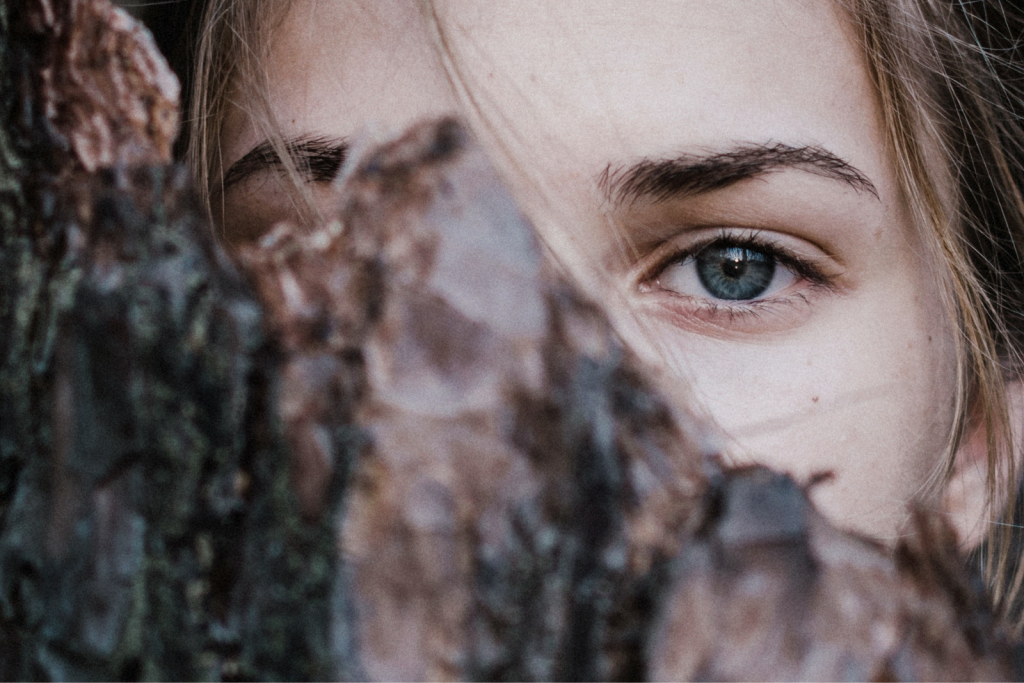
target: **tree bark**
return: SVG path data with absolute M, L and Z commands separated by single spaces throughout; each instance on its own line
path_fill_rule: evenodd
M 760 468 L 726 471 L 705 450 L 696 421 L 668 405 L 616 337 L 603 313 L 546 265 L 526 221 L 480 150 L 455 120 L 427 123 L 353 161 L 333 221 L 308 233 L 283 225 L 232 261 L 215 241 L 182 171 L 168 159 L 176 122 L 176 84 L 146 34 L 103 0 L 9 0 L 0 3 L 0 351 L 0 676 L 23 679 L 332 679 L 933 678 L 982 678 L 1014 675 L 1012 652 L 940 522 L 918 514 L 917 533 L 893 552 L 827 525 L 794 481 Z
M 4 2 L 4 214 L 0 289 L 3 295 L 2 453 L 0 571 L 4 629 L 3 674 L 15 678 L 327 678 L 334 670 L 326 639 L 335 552 L 330 525 L 301 523 L 287 488 L 288 464 L 275 420 L 266 414 L 274 373 L 259 370 L 259 358 L 272 353 L 262 339 L 259 307 L 211 237 L 182 170 L 167 166 L 176 121 L 177 85 L 146 34 L 103 1 Z

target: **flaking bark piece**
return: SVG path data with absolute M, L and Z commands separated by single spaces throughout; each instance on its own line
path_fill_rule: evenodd
M 180 85 L 146 29 L 122 9 L 105 0 L 36 0 L 24 3 L 22 28 L 38 35 L 36 62 L 37 72 L 22 75 L 30 81 L 22 86 L 35 93 L 33 100 L 37 130 L 47 130 L 54 144 L 70 146 L 75 159 L 87 171 L 120 166 L 169 163 L 179 121 L 178 104 Z M 61 154 L 55 161 L 60 166 L 68 160 Z
M 813 509 L 803 489 L 787 477 L 757 466 L 724 473 L 711 481 L 703 526 L 674 562 L 673 584 L 663 599 L 660 619 L 649 644 L 649 671 L 653 680 L 1013 680 L 1012 658 L 978 584 L 967 577 L 951 531 L 940 517 L 916 513 L 912 533 L 892 551 L 874 542 L 833 528 Z
M 342 673 L 381 679 L 607 678 L 641 670 L 642 597 L 653 567 L 677 551 L 702 490 L 701 450 L 643 378 L 635 360 L 620 346 L 603 314 L 545 267 L 530 227 L 480 149 L 456 122 L 448 120 L 423 125 L 358 161 L 342 189 L 340 220 L 306 235 L 284 226 L 241 254 L 268 312 L 268 322 L 286 353 L 282 407 L 297 468 L 292 487 L 311 516 L 324 509 L 317 494 L 337 459 L 326 438 L 312 444 L 344 415 L 362 429 L 367 444 L 356 463 L 340 521 L 339 544 L 343 565 L 334 637 Z M 293 406 L 328 406 L 342 404 L 342 414 Z

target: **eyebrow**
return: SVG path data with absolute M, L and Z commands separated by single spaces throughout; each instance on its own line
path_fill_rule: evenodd
M 283 142 L 285 149 L 295 165 L 301 177 L 307 182 L 329 182 L 335 178 L 345 160 L 348 149 L 348 145 L 345 139 L 306 135 L 285 139 Z M 264 140 L 230 166 L 222 179 L 224 191 L 262 171 L 284 168 L 284 163 L 270 141 Z
M 644 159 L 628 166 L 615 167 L 610 163 L 598 177 L 598 184 L 609 200 L 615 203 L 626 203 L 645 199 L 657 202 L 722 189 L 737 182 L 785 169 L 796 169 L 846 183 L 858 191 L 865 191 L 879 198 L 877 189 L 867 176 L 851 164 L 825 149 L 817 146 L 792 146 L 780 143 L 741 145 L 725 151 L 706 154 L 687 154 L 665 159 Z

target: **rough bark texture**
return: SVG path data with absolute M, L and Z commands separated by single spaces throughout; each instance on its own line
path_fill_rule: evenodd
M 147 36 L 103 0 L 0 1 L 0 97 L 5 123 L 0 133 L 0 673 L 4 678 L 433 679 L 813 678 L 842 679 L 998 678 L 1015 675 L 1013 656 L 940 522 L 919 514 L 916 534 L 892 551 L 828 526 L 794 481 L 761 468 L 725 472 L 702 448 L 692 419 L 667 406 L 614 335 L 604 315 L 545 265 L 527 223 L 479 149 L 455 121 L 427 123 L 355 161 L 339 195 L 337 219 L 308 233 L 283 225 L 238 256 L 242 274 L 214 242 L 180 170 L 166 164 L 173 135 L 175 86 Z
M 674 553 L 703 491 L 700 454 L 618 344 L 602 314 L 546 270 L 529 227 L 483 155 L 453 120 L 421 126 L 366 158 L 345 184 L 338 222 L 303 238 L 285 226 L 245 254 L 275 333 L 287 348 L 280 403 L 292 456 L 294 489 L 307 516 L 323 515 L 323 483 L 339 458 L 328 437 L 338 422 L 358 425 L 363 443 L 338 525 L 351 616 L 335 640 L 339 658 L 371 678 L 600 679 L 641 671 L 639 598 L 651 580 L 651 567 Z
M 181 171 L 166 166 L 176 121 L 176 84 L 145 32 L 103 0 L 37 1 L 4 3 L 5 149 L 2 296 L 3 364 L 0 424 L 2 443 L 0 590 L 4 635 L 0 661 L 4 675 L 17 678 L 324 678 L 334 673 L 326 638 L 335 551 L 329 528 L 301 522 L 288 486 L 288 464 L 275 420 L 265 414 L 275 379 L 261 333 L 259 308 L 211 238 Z
M 647 648 L 651 678 L 662 680 L 749 680 L 765 678 L 792 680 L 993 680 L 1020 677 L 1005 643 L 999 638 L 978 585 L 965 576 L 951 531 L 941 519 L 917 513 L 913 535 L 901 542 L 894 553 L 858 536 L 837 531 L 812 509 L 803 490 L 786 477 L 761 468 L 729 472 L 714 478 L 708 490 L 709 504 L 700 529 L 672 562 L 671 585 L 660 606 L 661 614 Z

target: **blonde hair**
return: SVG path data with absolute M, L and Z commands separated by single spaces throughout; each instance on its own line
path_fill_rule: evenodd
M 949 475 L 960 442 L 969 428 L 984 430 L 988 454 L 988 497 L 998 518 L 990 525 L 988 538 L 978 555 L 996 608 L 1020 629 L 1019 601 L 1024 567 L 1015 552 L 1014 524 L 1018 523 L 1019 470 L 1006 395 L 1006 382 L 1022 378 L 1024 339 L 1024 262 L 1020 246 L 1024 237 L 1024 208 L 1020 172 L 1024 151 L 1024 127 L 1018 111 L 1024 100 L 1021 82 L 1022 59 L 1015 41 L 1024 22 L 1000 3 L 926 0 L 850 0 L 846 4 L 859 31 L 880 99 L 899 180 L 918 223 L 931 229 L 934 241 L 947 266 L 949 311 L 957 323 L 958 380 L 957 417 L 942 471 Z M 937 177 L 936 166 L 926 161 L 935 154 L 950 179 Z
M 195 69 L 188 101 L 187 146 L 186 160 L 196 179 L 203 204 L 212 212 L 223 193 L 223 166 L 221 136 L 224 121 L 232 107 L 244 110 L 250 122 L 270 144 L 291 181 L 297 211 L 301 214 L 316 213 L 317 209 L 286 146 L 268 101 L 269 79 L 266 69 L 273 33 L 289 6 L 289 0 L 207 0 L 202 16 L 201 27 L 196 44 Z M 211 213 L 214 225 L 224 223 Z
M 1024 194 L 1019 176 L 1024 160 L 1024 127 L 1020 116 L 1024 101 L 1024 57 L 1014 39 L 1024 33 L 1024 18 L 995 0 L 840 0 L 858 33 L 881 102 L 891 154 L 903 192 L 918 224 L 926 228 L 947 271 L 945 293 L 949 314 L 956 323 L 957 373 L 956 417 L 941 466 L 929 487 L 936 489 L 948 480 L 959 445 L 971 429 L 984 429 L 988 455 L 988 495 L 995 521 L 978 555 L 996 610 L 1019 628 L 1024 562 L 1016 556 L 1014 526 L 1022 519 L 1017 492 L 1019 476 L 1005 384 L 1024 375 L 1024 239 Z M 269 112 L 265 68 L 270 34 L 288 0 L 209 0 L 200 38 L 189 123 L 189 160 L 207 200 L 217 196 L 221 125 L 236 93 L 244 92 L 254 120 L 271 141 L 282 162 L 295 173 Z M 472 92 L 460 78 L 457 63 L 431 0 L 421 2 L 452 84 L 473 107 Z

